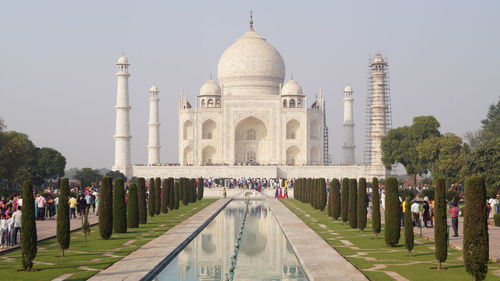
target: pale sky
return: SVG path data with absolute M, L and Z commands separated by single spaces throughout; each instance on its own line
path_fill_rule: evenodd
M 248 13 L 254 11 L 254 28 L 281 53 L 285 61 L 287 80 L 292 74 L 312 100 L 321 87 L 326 95 L 328 124 L 330 131 L 330 146 L 335 162 L 342 161 L 342 109 L 343 88 L 349 82 L 355 91 L 356 157 L 359 162 L 363 160 L 365 125 L 365 112 L 368 76 L 368 59 L 379 51 L 389 58 L 393 127 L 410 124 L 413 117 L 421 115 L 433 115 L 440 121 L 442 132 L 451 132 L 461 136 L 466 132 L 478 129 L 489 105 L 497 101 L 500 94 L 500 1 L 370 1 L 81 1 L 0 1 L 0 114 L 10 129 L 28 134 L 36 145 L 52 147 L 64 154 L 68 161 L 67 168 L 76 167 L 110 168 L 114 160 L 114 134 L 116 90 L 115 69 L 118 58 L 124 51 L 130 62 L 130 96 L 133 163 L 146 163 L 147 157 L 148 88 L 155 81 L 160 88 L 161 162 L 177 162 L 177 127 L 177 99 L 182 87 L 188 92 L 192 105 L 202 83 L 212 74 L 216 77 L 218 60 L 223 51 L 248 29 Z

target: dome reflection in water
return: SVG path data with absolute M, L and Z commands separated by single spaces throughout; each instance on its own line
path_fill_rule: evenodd
M 268 207 L 266 202 L 262 200 L 250 200 L 249 205 L 249 213 L 245 223 L 235 270 L 234 280 L 307 280 L 291 246 L 288 242 L 276 220 Z M 167 265 L 165 269 L 156 276 L 156 281 L 173 280 L 226 280 L 236 239 L 241 225 L 245 209 L 245 200 L 234 200 L 198 235 L 186 247 L 178 256 Z

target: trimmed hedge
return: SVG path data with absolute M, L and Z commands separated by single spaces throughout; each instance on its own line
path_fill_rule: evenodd
M 410 256 L 412 255 L 412 250 L 414 246 L 414 236 L 413 221 L 412 217 L 411 208 L 408 206 L 411 206 L 411 201 L 409 197 L 407 197 L 406 200 L 406 211 L 404 214 L 405 239 L 405 246 L 408 251 Z
M 357 211 L 358 219 L 358 227 L 362 232 L 366 228 L 367 220 L 367 200 L 366 183 L 366 179 L 364 178 L 360 178 L 359 181 L 357 205 L 358 206 Z
M 168 196 L 169 198 L 168 192 L 168 188 L 171 178 L 167 178 L 169 179 L 163 179 L 162 183 L 161 198 L 161 212 L 164 213 L 168 213 Z
M 342 220 L 344 223 L 348 221 L 349 215 L 349 179 L 347 178 L 343 178 L 342 180 L 341 193 L 341 214 Z
M 98 206 L 99 216 L 99 229 L 100 235 L 102 239 L 107 240 L 111 237 L 113 230 L 113 199 L 112 178 L 106 175 L 102 180 L 102 185 L 100 195 L 99 208 Z
M 466 271 L 472 276 L 473 280 L 484 280 L 488 271 L 489 249 L 489 240 L 487 220 L 486 197 L 486 190 L 484 177 L 472 176 L 467 179 L 465 183 L 465 205 L 464 224 L 463 257 Z
M 333 219 L 337 220 L 340 216 L 341 210 L 341 200 L 340 187 L 340 183 L 338 179 L 334 178 L 331 182 L 332 190 L 331 188 L 332 196 L 332 215 Z
M 154 178 L 150 178 L 149 183 L 149 189 L 148 208 L 148 212 L 150 217 L 154 217 L 155 213 L 155 200 L 156 202 L 155 195 L 156 195 L 155 188 L 155 182 Z
M 378 239 L 378 235 L 381 231 L 381 223 L 380 202 L 380 196 L 379 189 L 378 178 L 374 177 L 372 180 L 372 215 L 371 220 L 372 218 L 372 229 L 376 236 Z
M 22 261 L 23 269 L 26 271 L 31 271 L 33 266 L 33 261 L 36 257 L 37 253 L 37 233 L 35 217 L 35 199 L 33 193 L 33 187 L 30 180 L 25 180 L 23 183 L 22 196 L 23 200 L 21 222 L 22 220 L 22 228 L 21 235 L 20 243 L 21 241 Z
M 355 179 L 350 179 L 349 182 L 349 213 L 348 218 L 351 228 L 357 228 L 358 223 L 357 220 L 357 211 L 358 213 L 357 206 L 357 180 Z
M 179 209 L 179 198 L 180 194 L 179 181 L 176 181 L 174 185 L 174 209 Z
M 122 178 L 117 178 L 114 180 L 113 195 L 113 232 L 118 233 L 127 233 L 127 216 L 126 211 L 125 196 L 124 183 Z
M 155 199 L 154 203 L 155 209 L 155 214 L 158 215 L 161 213 L 161 179 L 158 177 L 156 177 L 154 182 L 155 188 L 155 195 L 154 199 Z
M 197 199 L 198 201 L 203 199 L 204 189 L 204 180 L 201 176 L 199 179 L 198 177 L 198 182 L 197 195 Z
M 70 224 L 68 196 L 69 194 L 69 183 L 68 178 L 62 178 L 59 190 L 59 201 L 57 213 L 57 224 L 56 237 L 61 249 L 61 256 L 64 257 L 64 250 L 68 249 L 70 245 Z
M 137 186 L 135 183 L 131 183 L 129 187 L 128 197 L 127 212 L 127 223 L 129 228 L 135 228 L 139 227 L 139 220 L 138 199 Z
M 324 211 L 327 201 L 326 182 L 324 178 L 319 178 L 318 181 L 318 208 L 320 211 Z
M 446 204 L 446 186 L 445 179 L 439 177 L 436 181 L 435 197 L 434 212 L 434 230 L 435 252 L 435 256 L 438 261 L 438 269 L 441 269 L 441 263 L 446 261 L 447 257 L 448 235 L 447 217 Z
M 146 224 L 147 222 L 147 200 L 145 184 L 145 179 L 143 178 L 138 178 L 137 181 L 137 187 L 138 207 L 139 223 L 142 224 Z
M 398 244 L 400 237 L 400 220 L 399 216 L 400 212 L 399 204 L 398 187 L 398 183 L 396 177 L 390 177 L 386 179 L 385 200 L 385 236 L 384 234 L 386 246 L 394 247 Z

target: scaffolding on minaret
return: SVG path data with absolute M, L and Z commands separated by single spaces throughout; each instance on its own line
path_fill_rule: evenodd
M 376 161 L 381 165 L 381 148 L 375 146 L 380 146 L 381 139 L 392 126 L 392 117 L 390 93 L 389 72 L 388 59 L 378 52 L 373 59 L 369 58 L 368 65 L 369 67 L 367 84 L 366 117 L 366 124 L 365 145 L 364 162 L 368 165 L 373 165 Z M 380 159 L 373 159 L 374 155 Z
M 322 113 L 323 121 L 323 159 L 324 165 L 330 165 L 331 161 L 329 151 L 329 138 L 328 129 L 326 121 L 326 106 L 325 101 L 322 90 L 320 87 L 320 97 Z

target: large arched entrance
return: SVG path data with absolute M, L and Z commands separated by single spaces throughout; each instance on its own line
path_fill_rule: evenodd
M 293 145 L 294 146 L 289 147 L 286 152 L 286 164 L 289 165 L 296 165 L 297 163 L 298 158 L 300 150 L 299 149 L 297 146 Z
M 261 120 L 254 117 L 247 117 L 238 123 L 235 129 L 235 164 L 244 164 L 267 163 L 269 162 L 268 153 L 268 135 L 266 126 Z

